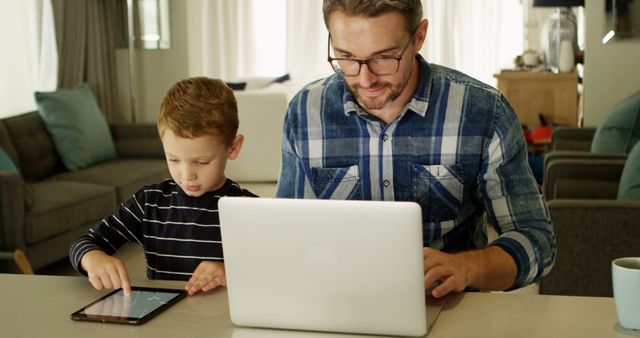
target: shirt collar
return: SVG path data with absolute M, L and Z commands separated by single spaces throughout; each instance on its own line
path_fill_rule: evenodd
M 403 116 L 408 109 L 423 117 L 426 116 L 432 85 L 432 74 L 430 65 L 420 54 L 416 54 L 416 58 L 420 69 L 420 78 L 413 96 L 402 114 Z M 355 113 L 364 116 L 368 116 L 368 113 L 361 108 L 356 102 L 355 98 L 350 91 L 342 74 L 335 74 L 342 83 L 343 87 L 343 98 L 344 113 L 348 116 Z

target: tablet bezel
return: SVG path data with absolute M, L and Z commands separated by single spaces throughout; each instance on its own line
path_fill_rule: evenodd
M 186 290 L 149 287 L 131 286 L 132 291 L 142 291 L 163 292 L 175 294 L 176 296 L 166 303 L 160 306 L 144 316 L 140 318 L 132 317 L 113 316 L 101 315 L 88 315 L 83 313 L 85 309 L 107 298 L 120 291 L 122 289 L 117 289 L 95 300 L 72 313 L 70 316 L 72 320 L 122 324 L 139 325 L 148 321 L 177 302 L 184 298 L 187 295 Z

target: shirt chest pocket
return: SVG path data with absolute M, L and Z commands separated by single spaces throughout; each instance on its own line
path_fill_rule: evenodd
M 354 166 L 339 168 L 312 168 L 310 182 L 313 190 L 317 198 L 322 199 L 350 199 L 354 194 L 355 189 L 359 180 L 359 170 L 357 165 L 352 165 Z
M 447 165 L 429 165 L 413 164 L 412 187 L 412 194 L 413 200 L 426 208 L 426 220 L 430 222 L 438 222 L 455 219 L 461 210 L 464 188 L 464 168 L 461 164 Z

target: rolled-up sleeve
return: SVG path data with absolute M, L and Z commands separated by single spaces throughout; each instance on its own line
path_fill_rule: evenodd
M 534 282 L 550 271 L 554 263 L 556 254 L 555 237 L 547 206 L 527 163 L 527 153 L 523 135 L 515 113 L 503 96 L 497 100 L 491 139 L 484 149 L 483 160 L 483 175 L 479 178 L 478 195 L 484 202 L 491 223 L 499 236 L 490 245 L 500 246 L 514 259 L 518 270 L 516 280 L 511 289 L 518 288 Z

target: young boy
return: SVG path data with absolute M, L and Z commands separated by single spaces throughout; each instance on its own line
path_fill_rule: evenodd
M 128 274 L 122 261 L 112 256 L 121 246 L 129 242 L 137 242 L 144 247 L 148 279 L 188 280 L 185 288 L 190 295 L 226 284 L 217 206 L 220 196 L 256 196 L 225 177 L 226 160 L 237 158 L 244 139 L 238 132 L 237 104 L 233 92 L 222 81 L 201 77 L 179 81 L 168 92 L 162 102 L 158 119 L 158 130 L 163 146 L 171 178 L 157 184 L 144 186 L 129 199 L 120 205 L 116 213 L 108 217 L 72 244 L 69 257 L 75 269 L 88 276 L 90 282 L 97 289 L 122 287 L 126 295 L 131 291 Z

